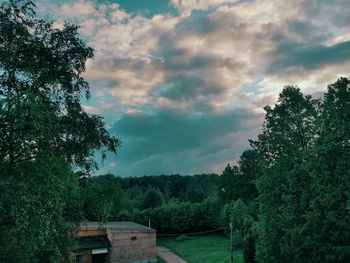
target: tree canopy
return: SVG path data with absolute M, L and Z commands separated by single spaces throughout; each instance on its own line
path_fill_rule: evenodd
M 94 158 L 95 150 L 100 150 L 104 159 L 106 150 L 115 152 L 119 142 L 116 138 L 110 135 L 104 126 L 102 117 L 85 112 L 80 102 L 83 96 L 89 98 L 89 84 L 81 75 L 85 70 L 86 61 L 93 58 L 93 49 L 85 45 L 79 35 L 77 26 L 66 23 L 62 29 L 55 28 L 52 21 L 36 18 L 36 7 L 31 0 L 11 0 L 0 5 L 0 184 L 1 192 L 0 209 L 1 213 L 0 222 L 0 262 L 41 262 L 54 261 L 62 255 L 68 255 L 69 232 L 74 230 L 74 223 L 79 221 L 74 210 L 74 205 L 70 202 L 78 196 L 77 175 L 87 174 L 98 166 Z M 12 251 L 13 247 L 23 252 L 13 255 Z

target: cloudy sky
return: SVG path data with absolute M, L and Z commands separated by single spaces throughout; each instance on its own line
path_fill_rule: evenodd
M 120 176 L 133 176 L 176 173 L 189 174 L 208 172 L 221 172 L 227 163 L 233 163 L 248 146 L 247 139 L 256 137 L 263 120 L 263 106 L 274 102 L 284 85 L 296 84 L 306 93 L 317 95 L 340 76 L 349 76 L 350 56 L 350 2 L 346 0 L 297 0 L 291 1 L 277 0 L 78 0 L 37 0 L 39 13 L 48 14 L 55 19 L 57 28 L 66 20 L 80 25 L 80 32 L 87 44 L 95 49 L 95 59 L 88 62 L 85 78 L 91 83 L 92 100 L 83 102 L 86 110 L 103 116 L 111 133 L 116 135 L 123 142 L 117 156 L 111 154 L 98 173 L 111 172 Z

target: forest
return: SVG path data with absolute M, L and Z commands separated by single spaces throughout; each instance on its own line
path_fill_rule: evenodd
M 177 175 L 160 175 L 122 178 L 109 174 L 98 176 L 90 176 L 97 168 L 96 151 L 103 153 L 101 159 L 106 159 L 106 152 L 117 152 L 121 141 L 109 133 L 101 116 L 87 113 L 81 105 L 81 99 L 90 97 L 89 84 L 82 76 L 86 61 L 94 57 L 94 50 L 86 45 L 80 37 L 77 26 L 67 23 L 60 29 L 55 27 L 51 20 L 36 18 L 34 2 L 29 1 L 10 1 L 0 6 L 0 234 L 0 262 L 58 262 L 64 258 L 68 263 L 71 249 L 74 245 L 74 234 L 82 221 L 130 220 L 156 228 L 159 234 L 179 234 L 228 228 L 230 222 L 234 228 L 235 245 L 243 248 L 245 262 L 277 263 L 282 262 L 350 262 L 350 78 L 343 77 L 324 88 L 324 96 L 317 98 L 306 95 L 296 86 L 285 86 L 273 106 L 264 106 L 265 118 L 257 137 L 249 141 L 251 147 L 242 153 L 237 162 L 227 164 L 221 174 Z

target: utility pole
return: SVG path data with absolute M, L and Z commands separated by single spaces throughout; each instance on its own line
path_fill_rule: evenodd
M 230 223 L 229 222 L 230 230 L 230 263 L 234 263 L 233 252 L 233 230 L 232 219 Z

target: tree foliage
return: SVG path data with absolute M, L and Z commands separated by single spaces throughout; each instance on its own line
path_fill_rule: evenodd
M 152 188 L 151 187 L 146 193 L 141 207 L 142 209 L 153 208 L 161 206 L 163 203 L 164 202 L 163 197 L 159 190 Z
M 79 222 L 79 208 L 77 205 L 79 194 L 77 186 L 77 182 L 70 169 L 65 163 L 57 159 L 53 158 L 51 159 L 41 159 L 36 161 L 23 163 L 16 169 L 16 173 L 9 174 L 2 172 L 0 173 L 1 181 L 0 185 L 2 194 L 0 203 L 2 225 L 0 229 L 0 239 L 1 245 L 0 262 L 55 262 L 61 255 L 69 257 L 71 241 L 66 235 L 75 230 L 75 222 Z
M 2 192 L 0 203 L 0 229 L 1 235 L 0 258 L 2 262 L 38 262 L 57 261 L 61 254 L 68 255 L 69 235 L 74 228 L 74 223 L 79 221 L 75 213 L 76 205 L 70 202 L 78 196 L 77 176 L 72 172 L 79 170 L 86 174 L 97 166 L 93 158 L 94 151 L 99 148 L 103 153 L 108 150 L 115 152 L 119 142 L 116 138 L 109 135 L 100 116 L 87 114 L 79 103 L 83 95 L 89 98 L 89 84 L 80 76 L 85 70 L 85 62 L 93 57 L 93 50 L 80 39 L 76 26 L 67 24 L 61 29 L 54 28 L 53 22 L 36 18 L 34 2 L 27 0 L 11 0 L 0 5 L 0 172 L 0 185 Z M 18 252 L 14 256 L 13 247 Z
M 256 255 L 258 262 L 350 262 L 350 235 L 349 194 L 350 146 L 349 106 L 350 100 L 349 79 L 342 78 L 330 86 L 322 101 L 314 100 L 309 96 L 304 96 L 296 87 L 286 87 L 282 92 L 277 103 L 274 107 L 265 107 L 266 116 L 262 132 L 256 141 L 251 141 L 252 148 L 258 153 L 261 176 L 257 179 L 258 199 L 258 219 L 257 228 L 258 238 Z
M 350 208 L 349 204 L 350 190 L 350 86 L 350 79 L 342 78 L 336 82 L 328 86 L 328 90 L 324 97 L 320 119 L 320 130 L 317 142 L 315 146 L 312 150 L 312 159 L 310 158 L 309 170 L 312 181 L 310 188 L 310 202 L 308 211 L 305 213 L 306 221 L 303 231 L 305 242 L 305 248 L 308 252 L 308 256 L 316 262 L 350 262 Z
M 284 88 L 280 95 L 278 100 L 274 107 L 265 106 L 266 115 L 262 133 L 258 136 L 258 140 L 250 142 L 253 148 L 259 155 L 259 160 L 262 172 L 260 177 L 257 182 L 257 186 L 259 195 L 259 241 L 257 245 L 257 256 L 261 262 L 280 262 L 286 260 L 290 263 L 295 252 L 290 246 L 292 241 L 301 237 L 294 235 L 298 233 L 303 222 L 303 214 L 298 212 L 303 211 L 306 207 L 307 203 L 303 202 L 304 198 L 304 192 L 308 186 L 309 176 L 301 171 L 300 165 L 303 161 L 303 154 L 308 148 L 312 146 L 315 140 L 317 109 L 318 102 L 314 100 L 309 96 L 304 96 L 298 88 L 292 86 Z
M 82 207 L 82 211 L 84 219 L 90 221 L 103 221 L 105 222 L 109 220 L 117 217 L 123 207 L 124 195 L 120 187 L 119 179 L 115 177 L 111 174 L 102 176 L 87 178 L 81 178 L 80 181 L 81 197 Z
M 218 187 L 218 191 L 221 198 L 225 203 L 231 202 L 233 200 L 243 199 L 246 200 L 254 200 L 257 196 L 255 184 L 255 180 L 259 175 L 258 160 L 258 156 L 256 151 L 251 149 L 243 152 L 238 162 L 238 165 L 233 165 L 232 167 L 228 164 L 220 177 L 220 183 Z

